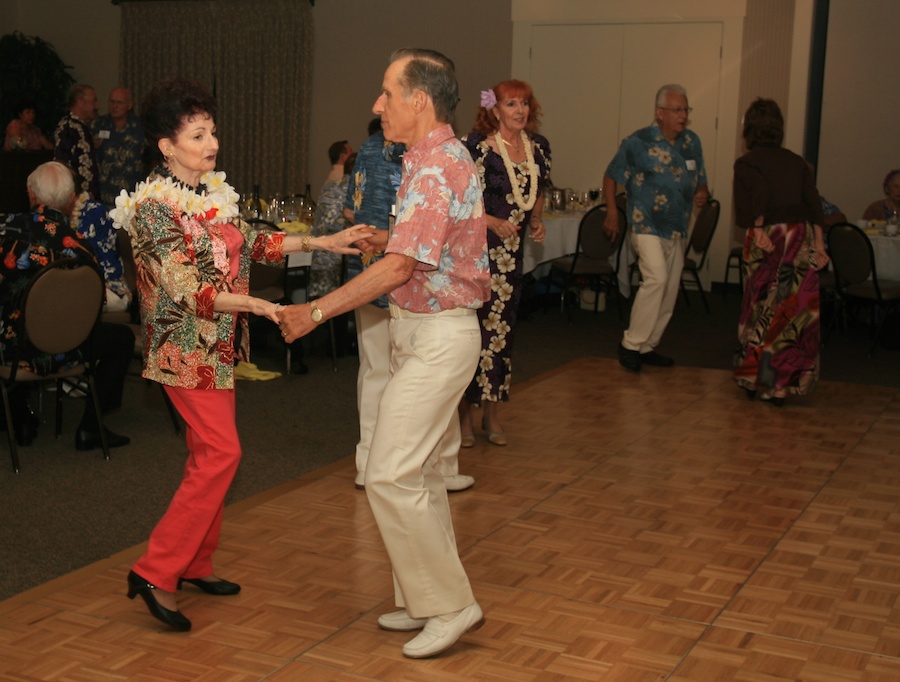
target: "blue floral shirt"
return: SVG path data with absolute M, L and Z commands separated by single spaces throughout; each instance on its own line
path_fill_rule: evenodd
M 133 113 L 129 113 L 124 130 L 118 131 L 110 115 L 100 116 L 92 125 L 92 131 L 98 143 L 96 152 L 99 174 L 100 200 L 114 207 L 116 198 L 122 190 L 133 191 L 137 183 L 145 179 L 146 175 L 143 168 L 143 160 L 145 144 L 145 137 L 139 118 Z
M 694 194 L 699 186 L 708 184 L 699 136 L 687 129 L 677 137 L 673 146 L 665 138 L 656 122 L 625 138 L 606 171 L 606 175 L 625 187 L 627 195 L 627 219 L 636 234 L 649 234 L 670 240 L 676 234 L 686 237 L 688 222 L 692 211 Z
M 359 148 L 354 169 L 350 176 L 343 206 L 354 212 L 355 223 L 370 225 L 379 229 L 388 229 L 391 210 L 395 201 L 401 178 L 401 160 L 405 150 L 405 145 L 386 141 L 383 132 L 379 131 L 370 136 Z M 349 280 L 364 270 L 360 256 L 349 256 L 347 276 Z M 372 302 L 375 306 L 386 309 L 389 305 L 386 294 Z
M 125 280 L 123 263 L 118 248 L 118 234 L 109 215 L 109 208 L 104 204 L 91 198 L 84 192 L 76 202 L 71 219 L 71 227 L 90 244 L 102 270 L 107 287 L 119 296 L 131 299 L 131 293 Z

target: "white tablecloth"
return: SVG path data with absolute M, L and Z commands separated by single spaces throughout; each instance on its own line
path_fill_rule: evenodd
M 873 247 L 876 265 L 876 269 L 879 280 L 887 280 L 900 281 L 900 236 L 895 236 L 891 237 L 878 235 L 868 235 Z
M 548 262 L 565 255 L 574 253 L 577 244 L 578 230 L 583 213 L 563 214 L 556 214 L 544 213 L 542 217 L 546 228 L 545 240 L 539 244 L 526 235 L 523 253 L 523 273 L 529 273 L 536 269 L 538 265 Z
M 546 230 L 545 240 L 541 243 L 537 243 L 532 239 L 526 236 L 523 251 L 523 274 L 534 272 L 542 263 L 548 263 L 556 258 L 574 253 L 577 245 L 578 229 L 583 216 L 583 212 L 555 214 L 545 212 L 543 218 Z M 629 297 L 631 292 L 628 265 L 634 260 L 627 234 L 626 241 L 622 250 L 620 267 L 618 275 L 620 293 L 625 297 Z M 615 255 L 610 260 L 611 265 L 615 267 Z

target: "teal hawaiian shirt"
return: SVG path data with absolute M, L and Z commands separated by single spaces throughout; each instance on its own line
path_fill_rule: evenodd
M 693 207 L 693 198 L 698 186 L 708 184 L 699 136 L 687 129 L 677 137 L 673 146 L 665 138 L 656 123 L 648 127 L 641 129 L 624 139 L 617 153 L 607 168 L 606 175 L 625 187 L 627 196 L 627 220 L 636 234 L 648 234 L 670 239 L 676 234 L 686 237 L 688 223 Z

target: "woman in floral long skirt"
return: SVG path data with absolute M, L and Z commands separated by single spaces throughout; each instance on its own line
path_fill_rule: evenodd
M 776 102 L 759 98 L 745 113 L 743 135 L 748 152 L 734 163 L 734 196 L 737 224 L 747 230 L 743 253 L 745 287 L 739 326 L 739 347 L 735 360 L 734 378 L 751 399 L 757 396 L 777 406 L 782 406 L 787 395 L 806 395 L 818 380 L 820 327 L 818 271 L 828 263 L 822 228 L 825 221 L 810 165 L 801 157 L 782 147 L 784 126 L 782 114 Z

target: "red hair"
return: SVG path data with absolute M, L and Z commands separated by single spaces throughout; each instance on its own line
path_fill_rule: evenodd
M 531 137 L 537 131 L 540 125 L 541 108 L 529 84 L 520 80 L 506 80 L 497 84 L 492 88 L 498 104 L 513 98 L 527 100 L 529 107 L 529 115 L 524 131 Z M 480 105 L 477 112 L 475 121 L 473 125 L 473 130 L 486 136 L 495 133 L 498 129 L 499 121 L 492 111 Z

